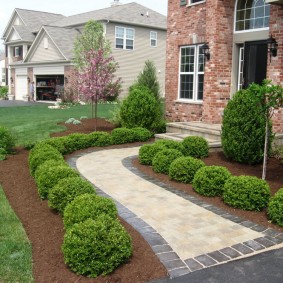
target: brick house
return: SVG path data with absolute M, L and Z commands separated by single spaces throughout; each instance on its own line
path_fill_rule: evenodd
M 165 89 L 166 97 L 166 115 L 168 120 L 174 122 L 199 121 L 216 124 L 221 122 L 223 111 L 228 101 L 237 90 L 245 88 L 252 82 L 261 83 L 266 77 L 276 84 L 282 84 L 283 80 L 283 0 L 168 0 L 167 33 L 167 52 Z M 279 110 L 275 113 L 274 122 L 274 131 L 283 133 L 283 111 Z

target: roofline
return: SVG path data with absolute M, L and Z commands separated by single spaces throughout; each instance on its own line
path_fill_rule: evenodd
M 51 65 L 53 64 L 62 65 L 66 66 L 64 65 L 75 65 L 72 62 L 72 60 L 67 60 L 65 61 L 52 61 L 48 62 L 44 61 L 40 62 L 23 62 L 19 64 L 12 64 L 14 63 L 9 64 L 10 67 L 21 66 L 21 67 L 23 66 L 27 67 L 31 66 L 44 65 Z

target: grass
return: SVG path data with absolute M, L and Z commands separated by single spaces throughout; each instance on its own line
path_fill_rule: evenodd
M 7 200 L 2 188 L 0 187 L 0 257 L 1 261 L 0 276 L 0 282 L 11 283 L 17 282 L 26 283 L 24 282 L 30 283 L 34 281 L 32 275 L 32 250 L 31 245 L 22 226 L 22 225 L 10 206 Z
M 0 108 L 0 124 L 12 130 L 16 137 L 17 141 L 17 146 L 26 144 L 47 138 L 48 138 L 50 133 L 64 131 L 66 127 L 58 126 L 57 122 L 63 122 L 70 118 L 80 119 L 80 117 L 85 116 L 91 118 L 91 105 L 80 105 L 72 106 L 67 109 L 50 109 L 45 105 L 40 105 L 36 104 L 32 106 L 14 107 L 4 107 Z M 112 112 L 117 106 L 114 104 L 98 104 L 98 117 L 108 119 L 112 117 Z

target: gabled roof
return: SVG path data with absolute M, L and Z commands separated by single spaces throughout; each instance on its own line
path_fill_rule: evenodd
M 71 16 L 65 18 L 61 20 L 54 22 L 53 25 L 64 27 L 67 27 L 83 25 L 88 21 L 92 19 L 96 21 L 109 21 L 132 24 L 141 26 L 156 27 L 154 28 L 166 29 L 166 16 L 163 15 L 134 2 L 132 3 L 114 6 L 102 9 L 84 13 Z
M 21 40 L 25 41 L 29 41 L 31 42 L 35 39 L 35 35 L 32 34 L 26 26 L 13 26 L 14 30 L 18 33 L 21 38 Z

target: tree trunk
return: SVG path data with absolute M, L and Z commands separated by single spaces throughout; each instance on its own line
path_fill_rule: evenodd
M 268 148 L 269 132 L 269 120 L 270 119 L 266 118 L 266 123 L 265 136 L 264 153 L 263 165 L 262 178 L 264 181 L 266 178 L 266 170 L 267 164 L 268 152 Z
M 97 112 L 98 104 L 97 106 L 98 102 L 98 98 L 97 100 L 98 96 L 96 93 L 95 100 L 95 132 L 97 129 Z
M 93 120 L 94 116 L 93 107 L 94 99 L 92 96 L 91 102 L 92 100 L 91 105 L 91 115 L 93 116 L 91 116 Z

